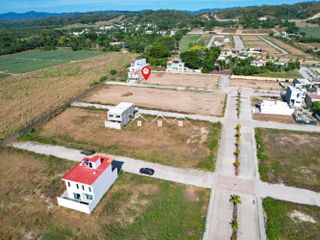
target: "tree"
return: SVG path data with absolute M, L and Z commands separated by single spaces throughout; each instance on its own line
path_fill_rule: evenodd
M 157 45 L 153 45 L 149 50 L 147 54 L 149 56 L 153 58 L 162 58 L 169 57 L 170 55 L 170 49 L 166 46 L 159 44 L 155 44 Z
M 185 62 L 186 66 L 192 69 L 199 69 L 203 67 L 204 55 L 205 57 L 204 47 L 196 45 L 196 46 L 191 47 L 188 51 L 181 53 L 181 59 Z
M 234 194 L 233 193 L 230 197 L 229 201 L 235 206 L 239 204 L 241 204 L 241 199 L 239 195 Z
M 312 111 L 317 114 L 320 114 L 320 102 L 316 102 L 314 103 L 313 103 L 312 107 Z

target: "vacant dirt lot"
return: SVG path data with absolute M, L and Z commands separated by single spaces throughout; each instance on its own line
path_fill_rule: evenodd
M 73 96 L 78 94 L 89 88 L 89 85 L 99 80 L 104 75 L 110 76 L 110 70 L 115 69 L 120 70 L 125 67 L 132 60 L 132 55 L 128 54 L 115 53 L 111 53 L 77 62 L 69 63 L 35 71 L 28 73 L 15 76 L 11 76 L 0 80 L 0 138 L 24 126 L 45 113 L 46 113 L 58 106 Z
M 89 215 L 58 206 L 56 198 L 66 189 L 61 177 L 74 166 L 74 162 L 11 149 L 0 148 L 0 171 L 1 175 L 0 188 L 0 239 L 69 239 L 94 239 L 98 240 L 107 239 L 117 240 L 130 239 L 145 239 L 146 232 L 151 239 L 200 239 L 203 234 L 210 190 L 139 176 L 122 173 L 111 188 L 102 199 L 93 213 Z
M 282 183 L 289 186 L 293 186 L 308 189 L 319 192 L 320 190 L 320 134 L 294 131 L 270 129 L 256 129 L 256 137 L 258 150 L 259 170 L 262 180 L 272 183 Z
M 269 54 L 274 55 L 281 55 L 281 52 L 265 42 L 256 36 L 241 36 L 242 39 L 244 43 L 247 48 L 254 48 L 258 47 L 266 50 Z
M 149 122 L 144 122 L 141 117 L 143 127 L 137 127 L 137 123 L 133 122 L 124 129 L 120 131 L 103 127 L 106 119 L 106 113 L 102 111 L 74 108 L 70 108 L 45 124 L 40 129 L 38 135 L 62 145 L 67 145 L 72 142 L 86 144 L 86 147 L 96 146 L 110 153 L 132 157 L 179 167 L 190 168 L 202 167 L 208 160 L 212 164 L 208 168 L 213 170 L 213 161 L 208 158 L 214 158 L 218 143 L 213 146 L 210 141 L 214 141 L 220 137 L 220 125 L 197 121 L 185 122 L 183 127 L 178 127 L 177 121 L 171 122 L 174 119 L 168 119 L 169 123 L 163 120 L 163 127 L 158 127 L 157 121 L 152 122 L 153 117 L 146 117 Z
M 159 73 L 158 72 L 156 73 L 152 73 L 151 77 L 146 81 L 142 81 L 142 83 L 147 84 L 172 85 L 175 86 L 198 87 L 203 88 L 216 88 L 218 83 L 219 77 L 218 75 L 211 75 L 189 74 L 185 74 L 167 73 L 163 72 Z
M 292 116 L 277 115 L 269 114 L 254 113 L 253 115 L 253 119 L 257 120 L 266 121 L 280 122 L 283 123 L 294 124 L 296 123 Z
M 112 104 L 116 105 L 120 102 L 131 102 L 140 107 L 163 110 L 195 114 L 221 116 L 223 114 L 223 110 L 225 99 L 225 93 L 203 93 L 187 91 L 181 91 L 157 89 L 153 89 L 121 86 L 105 86 L 84 99 L 89 102 L 95 102 L 107 104 Z
M 278 82 L 268 81 L 251 80 L 239 79 L 233 79 L 235 80 L 231 80 L 231 86 L 249 88 L 259 89 L 268 90 L 283 90 L 281 86 L 280 86 Z

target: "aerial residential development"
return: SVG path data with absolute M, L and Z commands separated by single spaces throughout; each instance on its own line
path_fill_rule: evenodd
M 256 6 L 246 2 L 224 1 L 156 1 L 94 1 L 89 3 L 60 1 L 54 2 L 44 0 L 43 3 L 4 0 L 0 16 L 0 239 L 120 239 L 175 240 L 180 239 L 227 240 L 320 240 L 320 1 L 282 1 L 278 3 L 264 0 Z

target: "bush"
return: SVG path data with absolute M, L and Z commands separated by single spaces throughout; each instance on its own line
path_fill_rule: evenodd
M 118 73 L 117 70 L 113 69 L 111 71 L 110 69 L 110 74 L 113 76 L 117 74 Z

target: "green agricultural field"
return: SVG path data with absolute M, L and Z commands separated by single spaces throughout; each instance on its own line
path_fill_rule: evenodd
M 311 37 L 315 38 L 320 39 L 320 27 L 302 27 L 301 29 L 300 27 L 300 32 L 305 32 L 307 37 Z
M 286 184 L 284 185 L 307 189 L 318 192 L 320 191 L 320 133 L 271 129 L 257 128 L 255 134 L 257 145 L 257 155 L 259 162 L 259 172 L 262 180 L 271 183 Z
M 97 56 L 105 53 L 101 51 L 86 50 L 74 51 L 70 49 L 60 49 L 56 50 L 35 50 L 29 51 L 13 54 L 8 55 L 0 56 L 0 71 L 14 74 L 27 72 L 43 68 L 65 63 L 72 61 L 82 60 L 91 57 Z
M 302 78 L 302 77 L 298 70 L 293 70 L 289 71 L 273 72 L 267 72 L 255 75 L 256 76 L 264 77 L 281 78 Z
M 121 173 L 116 181 L 100 202 L 94 211 L 89 215 L 73 210 L 58 206 L 56 198 L 66 189 L 61 177 L 74 166 L 75 162 L 9 148 L 0 148 L 0 172 L 1 176 L 0 189 L 0 239 L 42 239 L 46 240 L 61 239 L 94 239 L 99 240 L 108 239 L 112 240 L 135 239 L 201 239 L 204 231 L 210 190 L 126 173 Z
M 191 34 L 193 35 L 189 34 L 191 35 L 186 35 L 180 40 L 179 44 L 179 48 L 180 52 L 184 52 L 188 50 L 189 49 L 191 45 L 196 44 L 200 39 L 202 35 L 200 34 Z
M 8 76 L 8 74 L 0 72 L 0 78 L 3 78 Z
M 266 232 L 268 240 L 316 240 L 320 239 L 320 207 L 304 205 L 282 201 L 269 198 L 263 199 L 263 207 L 266 214 Z

